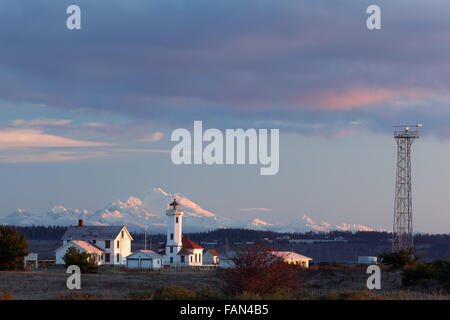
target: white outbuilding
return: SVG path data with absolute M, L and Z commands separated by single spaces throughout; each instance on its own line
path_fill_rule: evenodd
M 298 265 L 304 268 L 308 268 L 309 266 L 309 261 L 313 260 L 313 259 L 291 251 L 272 251 L 271 254 L 280 258 L 286 263 L 297 265 Z
M 231 268 L 235 267 L 234 259 L 236 256 L 236 255 L 235 251 L 229 251 L 229 252 L 223 255 L 221 255 L 218 257 L 219 265 L 220 268 Z
M 207 250 L 206 253 L 203 254 L 203 264 L 206 265 L 217 266 L 219 263 L 219 254 L 216 250 L 210 249 L 211 250 Z
M 377 264 L 377 257 L 373 256 L 358 256 L 358 264 L 366 264 L 368 265 Z
M 130 255 L 126 257 L 126 264 L 127 268 L 150 269 L 158 269 L 162 268 L 164 258 L 160 255 L 151 250 L 139 250 L 134 252 Z

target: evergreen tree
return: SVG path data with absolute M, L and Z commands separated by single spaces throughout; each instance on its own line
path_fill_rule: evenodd
M 25 235 L 19 235 L 18 230 L 12 227 L 0 225 L 0 270 L 10 270 L 23 269 L 24 265 L 24 258 L 27 254 L 28 243 Z
M 91 254 L 84 252 L 82 252 L 78 249 L 74 247 L 69 247 L 69 248 L 63 258 L 66 268 L 71 265 L 75 265 L 79 266 L 82 273 L 97 273 L 99 267 L 96 261 L 93 259 Z

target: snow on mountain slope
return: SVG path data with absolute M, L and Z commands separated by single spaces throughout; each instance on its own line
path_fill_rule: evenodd
M 296 232 L 341 230 L 346 231 L 371 231 L 375 229 L 358 224 L 342 223 L 341 225 L 333 226 L 326 222 L 317 223 L 312 219 L 305 215 L 286 224 L 271 223 L 254 216 L 248 219 L 240 220 L 233 220 L 219 216 L 208 210 L 181 194 L 167 192 L 160 188 L 153 188 L 141 199 L 131 196 L 125 201 L 117 200 L 112 202 L 100 210 L 90 213 L 86 210 L 70 209 L 63 206 L 55 206 L 51 210 L 40 213 L 32 213 L 19 209 L 4 218 L 0 219 L 0 223 L 11 225 L 75 225 L 79 219 L 83 219 L 86 225 L 125 225 L 131 231 L 141 232 L 147 226 L 150 233 L 166 233 L 167 221 L 165 213 L 169 203 L 176 198 L 185 214 L 183 221 L 183 228 L 185 232 L 197 232 L 225 228 L 243 228 L 257 230 L 268 230 L 280 232 Z

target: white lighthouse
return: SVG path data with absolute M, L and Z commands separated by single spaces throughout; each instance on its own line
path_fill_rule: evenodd
M 167 227 L 167 237 L 165 254 L 165 265 L 175 265 L 179 264 L 180 257 L 178 254 L 182 248 L 182 221 L 183 213 L 180 209 L 180 205 L 175 198 L 171 204 L 170 202 L 169 208 L 165 211 L 168 218 Z
M 164 266 L 203 266 L 203 252 L 204 248 L 188 238 L 182 236 L 182 221 L 183 213 L 180 209 L 180 205 L 175 198 L 172 203 L 170 203 L 169 208 L 165 211 L 168 218 L 167 229 L 167 238 L 166 243 L 159 248 L 158 253 L 164 256 Z

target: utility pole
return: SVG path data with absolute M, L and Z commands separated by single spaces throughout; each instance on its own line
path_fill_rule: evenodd
M 144 244 L 145 242 L 144 246 L 144 250 L 147 250 L 147 230 L 148 226 L 145 227 L 144 240 Z

